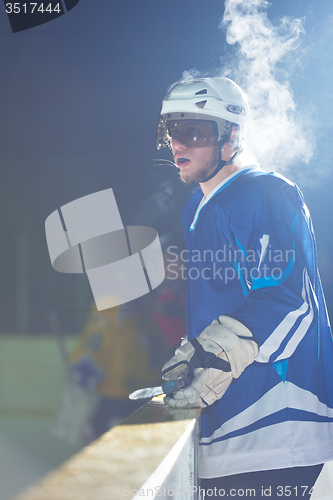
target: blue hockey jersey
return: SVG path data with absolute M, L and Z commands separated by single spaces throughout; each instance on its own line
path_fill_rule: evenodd
M 190 199 L 184 207 L 183 222 L 188 253 L 187 272 L 187 319 L 188 339 L 198 336 L 214 319 L 223 314 L 229 315 L 243 323 L 250 329 L 261 347 L 254 363 L 247 367 L 240 377 L 232 382 L 224 396 L 203 411 L 203 428 L 200 446 L 199 475 L 205 479 L 247 472 L 319 464 L 333 459 L 333 348 L 332 337 L 318 271 L 315 242 L 311 219 L 301 193 L 296 185 L 278 174 L 264 172 L 255 167 L 249 167 L 238 171 L 223 182 L 204 200 L 200 188 Z

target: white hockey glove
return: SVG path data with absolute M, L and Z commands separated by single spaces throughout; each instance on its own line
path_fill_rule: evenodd
M 175 392 L 172 397 L 166 397 L 164 401 L 166 405 L 175 408 L 198 407 L 205 407 L 212 404 L 223 396 L 230 384 L 233 378 L 238 378 L 247 366 L 253 362 L 258 353 L 258 343 L 248 328 L 240 322 L 229 316 L 222 315 L 217 319 L 198 336 L 177 349 L 174 356 L 164 365 L 161 375 L 164 380 L 176 380 L 185 373 L 187 378 L 194 377 L 191 383 L 186 387 Z

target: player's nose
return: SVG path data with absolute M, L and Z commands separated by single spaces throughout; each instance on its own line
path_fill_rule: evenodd
M 179 152 L 187 149 L 188 147 L 187 145 L 175 139 L 172 139 L 171 143 L 173 151 L 175 152 Z

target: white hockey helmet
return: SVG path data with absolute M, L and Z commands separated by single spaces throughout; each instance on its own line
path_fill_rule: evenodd
M 230 138 L 230 124 L 237 124 L 237 137 L 238 139 L 236 147 L 240 148 L 240 143 L 244 137 L 246 124 L 249 117 L 249 110 L 247 98 L 245 94 L 239 86 L 233 81 L 227 78 L 220 77 L 218 78 L 209 78 L 195 79 L 181 82 L 174 85 L 169 91 L 162 104 L 162 108 L 157 131 L 157 149 L 167 146 L 170 147 L 170 137 L 168 131 L 168 121 L 191 120 L 206 120 L 216 122 L 218 131 L 218 140 L 225 142 L 226 133 Z

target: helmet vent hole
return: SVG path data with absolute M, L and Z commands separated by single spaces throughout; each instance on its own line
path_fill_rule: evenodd
M 205 104 L 206 106 L 207 100 L 205 100 L 203 101 L 198 102 L 197 101 L 196 106 L 200 108 L 204 108 Z
M 202 95 L 207 94 L 207 89 L 203 89 L 195 93 L 195 95 Z
M 227 108 L 228 111 L 232 113 L 239 114 L 237 115 L 245 114 L 245 111 L 243 107 L 235 105 L 228 105 Z

